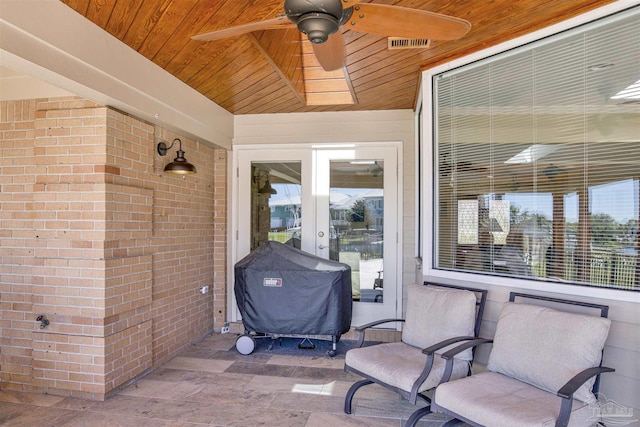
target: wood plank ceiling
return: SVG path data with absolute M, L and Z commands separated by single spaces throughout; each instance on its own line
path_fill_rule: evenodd
M 428 48 L 389 50 L 387 38 L 342 29 L 347 53 L 346 68 L 328 74 L 314 63 L 315 59 L 295 28 L 262 31 L 215 41 L 203 42 L 190 39 L 194 35 L 227 27 L 276 17 L 283 12 L 283 0 L 60 0 L 138 52 L 230 112 L 236 114 L 280 113 L 319 111 L 414 109 L 417 98 L 421 71 L 434 66 L 556 23 L 606 4 L 614 0 L 496 0 L 474 1 L 438 0 L 393 0 L 359 1 L 365 3 L 392 4 L 455 16 L 469 21 L 473 27 L 467 35 L 456 41 L 431 41 Z

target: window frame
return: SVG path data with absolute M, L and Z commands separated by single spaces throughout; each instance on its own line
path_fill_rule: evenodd
M 422 244 L 423 262 L 423 273 L 425 280 L 435 280 L 487 284 L 512 288 L 542 291 L 573 295 L 579 295 L 623 301 L 640 302 L 640 292 L 575 284 L 531 280 L 477 273 L 438 269 L 434 269 L 434 261 L 437 257 L 435 209 L 437 205 L 437 177 L 433 174 L 423 173 L 421 187 L 424 191 L 424 205 L 421 213 L 422 217 L 415 220 L 424 223 Z M 434 122 L 435 76 L 462 66 L 467 66 L 481 60 L 513 50 L 517 51 L 529 44 L 538 42 L 548 37 L 563 33 L 569 34 L 582 30 L 577 27 L 636 6 L 637 2 L 622 0 L 565 21 L 483 50 L 423 72 L 422 79 L 423 120 L 422 125 L 423 132 L 422 165 L 434 165 L 436 125 Z M 432 224 L 431 228 L 426 224 Z

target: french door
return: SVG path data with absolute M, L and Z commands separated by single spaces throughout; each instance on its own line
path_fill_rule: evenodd
M 349 264 L 352 273 L 353 325 L 360 325 L 377 319 L 397 317 L 398 233 L 399 198 L 397 162 L 398 145 L 376 145 L 334 148 L 324 147 L 302 148 L 240 149 L 236 150 L 237 182 L 235 263 L 267 240 L 277 240 L 318 256 Z M 234 300 L 232 320 L 241 320 Z

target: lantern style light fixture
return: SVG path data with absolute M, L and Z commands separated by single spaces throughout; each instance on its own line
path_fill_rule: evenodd
M 196 167 L 192 164 L 188 162 L 184 156 L 184 152 L 182 149 L 182 141 L 176 137 L 168 148 L 166 144 L 167 143 L 160 141 L 157 146 L 157 151 L 160 156 L 165 156 L 168 150 L 172 148 L 177 141 L 179 144 L 179 148 L 177 152 L 177 157 L 170 163 L 165 166 L 164 171 L 168 173 L 184 175 L 185 174 L 193 174 L 197 173 Z
M 270 183 L 269 172 L 263 170 L 264 174 L 256 168 L 253 178 L 253 181 L 256 185 L 258 189 L 257 193 L 261 195 L 265 195 L 266 194 L 270 195 L 277 194 L 277 190 L 272 187 Z
M 258 193 L 261 194 L 268 194 L 270 195 L 277 194 L 277 190 L 272 187 L 269 179 L 267 179 L 264 185 L 259 189 Z

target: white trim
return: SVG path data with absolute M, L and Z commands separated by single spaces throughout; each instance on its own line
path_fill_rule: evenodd
M 414 181 L 418 182 L 420 177 L 424 174 L 424 165 L 419 155 L 424 152 L 425 139 L 424 134 L 424 125 L 420 124 L 420 111 L 424 119 L 424 112 L 425 108 L 422 103 L 423 97 L 422 91 L 423 85 L 421 82 L 417 97 L 418 101 L 416 107 L 414 117 L 414 132 L 415 136 L 414 141 L 414 155 L 416 160 L 414 167 Z M 425 255 L 421 247 L 421 237 L 419 230 L 423 231 L 424 223 L 420 228 L 420 217 L 421 209 L 419 201 L 424 200 L 420 196 L 420 191 L 424 189 L 422 185 L 417 185 L 414 191 L 415 202 L 414 211 L 414 216 L 416 224 L 414 228 L 414 236 L 415 240 L 414 257 L 417 259 Z M 423 174 L 419 173 L 422 165 Z M 420 147 L 421 143 L 423 146 L 421 151 Z
M 432 279 L 446 279 L 466 282 L 470 282 L 528 290 L 569 295 L 576 295 L 601 299 L 636 303 L 640 303 L 640 292 L 624 291 L 610 288 L 586 286 L 575 284 L 567 284 L 555 282 L 539 281 L 521 279 L 509 277 L 491 276 L 486 276 L 488 280 L 482 280 L 483 275 L 479 274 L 439 270 L 435 270 L 431 268 L 425 271 L 425 277 Z
M 396 158 L 397 163 L 396 168 L 397 177 L 396 182 L 397 189 L 396 226 L 397 243 L 396 244 L 396 269 L 396 285 L 395 289 L 396 293 L 396 318 L 402 317 L 403 311 L 403 303 L 404 285 L 403 281 L 404 273 L 404 261 L 403 257 L 404 253 L 403 239 L 404 223 L 404 166 L 403 143 L 399 141 L 393 144 L 397 149 Z M 396 330 L 400 330 L 401 324 L 396 323 Z
M 434 238 L 433 227 L 428 225 L 434 224 L 433 211 L 434 203 L 434 193 L 433 189 L 434 179 L 433 173 L 422 173 L 423 183 L 422 187 L 424 197 L 423 200 L 423 208 L 422 212 L 424 229 L 422 231 L 423 235 L 422 262 L 423 273 L 425 276 L 432 273 L 433 269 L 433 255 L 430 246 L 432 247 Z M 424 102 L 423 103 L 423 148 L 422 152 L 423 160 L 423 167 L 429 166 L 433 165 L 433 148 L 434 144 L 433 135 L 433 108 L 432 74 L 425 70 L 423 76 L 427 75 L 428 79 L 423 78 L 423 82 L 429 82 L 428 88 L 424 83 L 422 89 Z
M 227 197 L 226 222 L 227 228 L 226 273 L 225 299 L 226 303 L 225 321 L 236 321 L 235 316 L 235 308 L 233 304 L 234 282 L 234 263 L 227 260 L 234 260 L 237 249 L 235 217 L 237 211 L 236 206 L 238 198 L 237 196 L 237 176 L 236 172 L 238 167 L 237 156 L 233 152 L 227 152 L 227 165 L 228 169 L 226 174 L 227 178 Z
M 436 279 L 455 280 L 545 292 L 590 297 L 609 300 L 640 303 L 640 293 L 615 289 L 554 282 L 537 281 L 495 276 L 485 276 L 478 274 L 433 269 L 433 257 L 431 248 L 434 238 L 433 227 L 427 227 L 426 224 L 434 224 L 433 212 L 434 192 L 434 174 L 423 174 L 424 203 L 423 220 L 425 227 L 423 231 L 423 273 L 425 280 Z M 474 62 L 541 39 L 640 4 L 640 1 L 621 0 L 543 29 L 483 50 L 422 72 L 423 119 L 423 132 L 424 138 L 423 165 L 433 165 L 433 137 L 434 133 L 433 114 L 433 91 L 432 84 L 434 75 Z M 428 86 L 423 83 L 428 82 Z
M 296 143 L 274 144 L 258 144 L 236 145 L 233 146 L 233 151 L 273 149 L 282 149 L 286 147 L 286 149 L 331 149 L 354 148 L 379 147 L 393 145 L 397 145 L 400 152 L 402 147 L 402 141 L 379 141 L 357 142 L 349 142 L 343 144 L 339 142 L 328 143 Z

